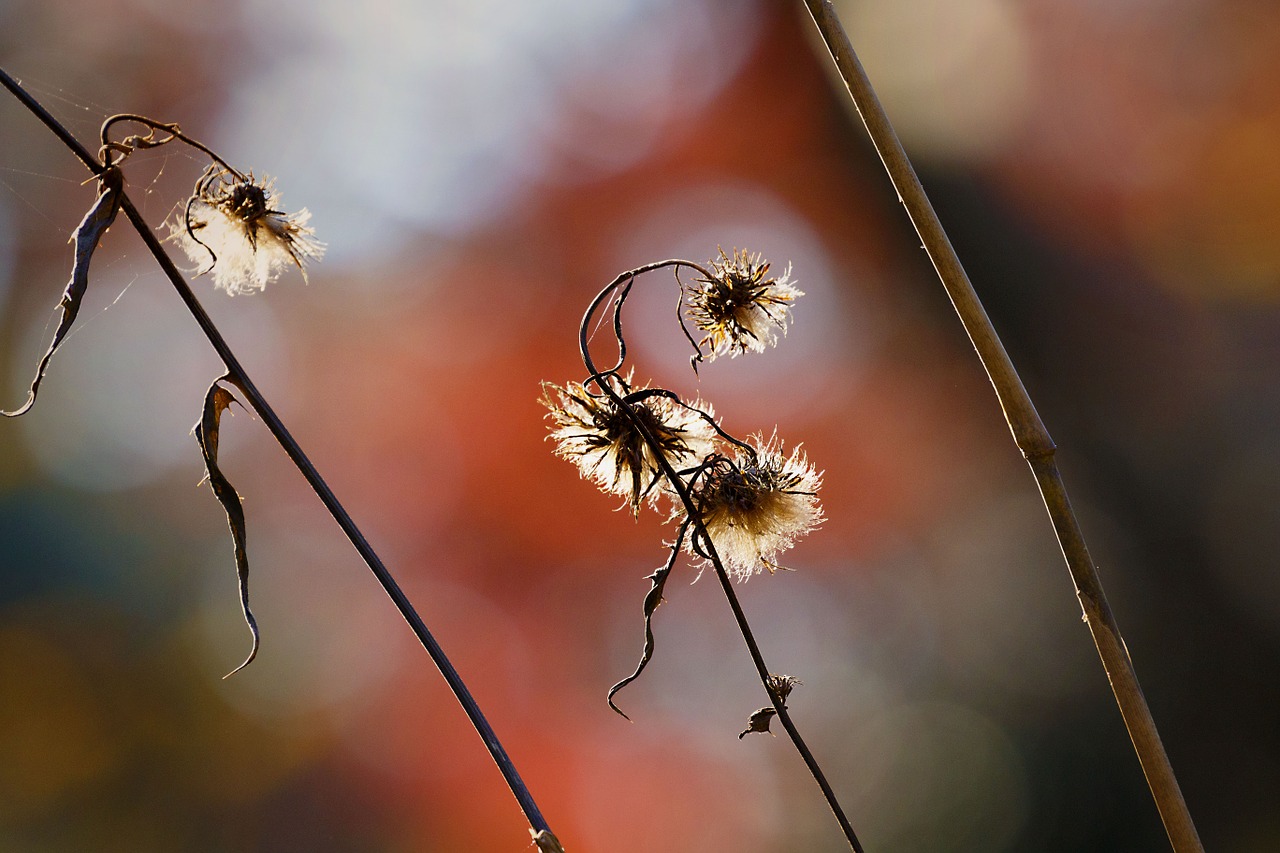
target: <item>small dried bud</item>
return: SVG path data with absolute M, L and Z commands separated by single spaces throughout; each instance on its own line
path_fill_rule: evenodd
M 795 686 L 804 684 L 799 679 L 788 675 L 781 675 L 771 674 L 768 679 L 768 689 L 784 706 L 786 701 Z
M 211 262 L 215 285 L 232 295 L 263 289 L 290 265 L 297 267 L 306 280 L 306 264 L 323 256 L 325 245 L 315 239 L 313 230 L 307 226 L 311 214 L 304 208 L 291 215 L 277 210 L 280 200 L 271 179 L 256 180 L 251 173 L 243 180 L 226 171 L 208 172 L 197 185 L 196 192 L 181 215 L 171 225 L 171 236 L 195 263 Z
M 771 573 L 779 568 L 775 557 L 824 520 L 816 494 L 821 485 L 821 475 L 809 465 L 798 446 L 788 458 L 783 456 L 775 434 L 765 443 L 758 435 L 751 438 L 754 454 L 740 447 L 732 459 L 722 456 L 714 459 L 697 483 L 693 498 L 707 532 L 726 567 L 738 580 L 744 580 L 764 569 Z M 685 548 L 695 553 L 692 538 Z
M 656 456 L 629 415 L 608 396 L 591 394 L 578 382 L 562 387 L 544 382 L 543 402 L 553 423 L 551 436 L 557 443 L 555 453 L 577 465 L 583 477 L 593 481 L 606 492 L 625 496 L 634 514 L 646 500 L 654 502 L 662 491 L 656 487 L 662 477 Z M 656 440 L 663 456 L 675 470 L 699 464 L 713 448 L 716 433 L 707 419 L 711 414 L 709 407 L 699 400 L 688 407 L 665 395 L 643 396 L 648 387 L 631 390 L 629 374 L 623 382 L 623 396 L 640 397 L 630 405 Z
M 712 262 L 710 277 L 699 279 L 688 297 L 689 313 L 697 328 L 705 333 L 700 345 L 709 348 L 711 359 L 727 354 L 733 357 L 748 351 L 762 351 L 777 340 L 776 329 L 786 333 L 792 302 L 804 293 L 789 283 L 790 268 L 780 277 L 768 277 L 770 266 L 759 254 L 751 255 L 743 249 L 728 256 L 721 250 L 719 259 Z

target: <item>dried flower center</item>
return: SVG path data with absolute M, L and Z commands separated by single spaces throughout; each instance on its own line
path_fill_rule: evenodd
M 713 473 L 707 489 L 709 507 L 726 513 L 732 517 L 745 518 L 767 507 L 777 494 L 804 494 L 793 490 L 802 482 L 798 475 L 753 463 L 741 469 L 727 462 Z
M 230 214 L 244 222 L 250 223 L 264 216 L 269 212 L 266 201 L 266 193 L 264 188 L 252 182 L 241 182 L 234 185 L 227 197 L 225 204 Z
M 645 456 L 647 448 L 643 432 L 638 428 L 625 411 L 611 401 L 608 405 L 597 409 L 593 415 L 593 426 L 603 434 L 608 441 L 620 447 L 623 455 L 638 467 Z M 687 448 L 681 436 L 683 430 L 670 426 L 644 402 L 632 406 L 635 417 L 656 440 L 664 454 L 670 455 L 682 453 Z
M 732 274 L 726 275 L 721 281 L 721 286 L 709 289 L 706 300 L 706 311 L 709 316 L 728 318 L 735 317 L 741 309 L 746 308 L 758 301 L 764 293 L 765 287 L 760 284 L 760 280 L 763 276 L 764 268 L 756 268 L 751 276 Z
M 744 472 L 734 468 L 718 477 L 716 484 L 717 502 L 731 512 L 742 513 L 750 513 L 760 507 L 764 491 L 758 476 L 750 476 L 751 471 Z

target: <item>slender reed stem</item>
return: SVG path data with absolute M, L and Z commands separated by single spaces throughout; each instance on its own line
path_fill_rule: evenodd
M 289 458 L 298 469 L 364 561 L 438 668 L 490 753 L 534 831 L 543 834 L 540 848 L 547 850 L 558 849 L 547 823 L 502 745 L 465 684 L 401 588 L 320 474 L 252 381 L 170 257 L 127 195 L 121 194 L 121 206 L 126 215 L 194 318 L 240 390 Z M 37 117 L 96 175 L 102 174 L 106 168 L 8 74 L 0 68 L 0 82 Z
M 626 412 L 647 443 L 663 475 L 681 500 L 687 518 L 693 522 L 696 537 L 700 537 L 724 592 L 762 684 L 778 717 L 817 784 L 852 849 L 858 853 L 864 853 L 863 848 L 824 774 L 791 718 L 782 697 L 771 685 L 771 675 L 731 582 L 687 486 L 668 461 L 662 447 L 644 419 L 636 415 L 631 405 L 622 398 L 596 367 L 589 348 L 588 337 L 594 315 L 603 303 L 620 288 L 627 289 L 638 275 L 666 267 L 689 267 L 709 276 L 707 271 L 695 263 L 679 260 L 668 260 L 653 263 L 622 273 L 601 291 L 587 309 L 580 327 L 580 352 L 585 366 L 598 387 L 622 410 Z M 614 327 L 620 350 L 619 363 L 607 373 L 617 373 L 625 356 L 625 344 L 621 334 L 620 307 L 615 313 Z
M 1174 851 L 1181 853 L 1198 853 L 1203 849 L 1107 599 L 1054 460 L 1055 446 L 982 306 L 829 0 L 804 0 L 897 191 L 993 385 L 1016 443 L 1031 467 L 1052 522 L 1091 633 Z

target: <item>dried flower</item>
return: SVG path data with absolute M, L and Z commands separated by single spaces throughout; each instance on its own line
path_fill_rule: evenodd
M 785 706 L 786 701 L 795 686 L 804 684 L 801 680 L 795 677 L 787 675 L 770 674 L 767 680 L 767 689 Z
M 184 212 L 171 226 L 172 236 L 195 263 L 210 263 L 215 284 L 231 295 L 261 290 L 290 265 L 296 266 L 306 280 L 306 263 L 322 258 L 326 246 L 315 239 L 313 230 L 307 226 L 311 214 L 305 208 L 291 214 L 277 210 L 280 200 L 271 179 L 238 176 L 225 170 L 210 170 L 200 181 Z
M 784 457 L 775 435 L 766 442 L 756 435 L 750 440 L 755 454 L 739 448 L 733 458 L 722 456 L 712 460 L 697 482 L 693 495 L 694 504 L 713 543 L 726 568 L 739 580 L 744 580 L 764 569 L 771 573 L 779 568 L 775 557 L 824 520 L 816 494 L 821 486 L 821 475 L 809 465 L 798 445 L 788 457 Z M 685 548 L 696 554 L 692 539 Z
M 590 393 L 582 384 L 570 382 L 565 388 L 544 382 L 543 402 L 553 423 L 551 436 L 557 443 L 555 453 L 577 465 L 583 477 L 592 480 L 606 492 L 625 496 L 633 513 L 638 513 L 641 504 L 646 501 L 654 502 L 662 490 L 655 488 L 662 478 L 657 459 L 642 433 L 624 410 L 608 396 Z M 621 383 L 621 393 L 657 441 L 663 456 L 676 471 L 699 464 L 713 449 L 716 433 L 707 418 L 714 416 L 708 406 L 699 400 L 690 405 L 682 404 L 666 394 L 645 395 L 648 386 L 632 390 L 629 375 Z
M 776 329 L 786 333 L 792 302 L 804 293 L 789 283 L 790 268 L 780 277 L 768 277 L 770 263 L 762 261 L 760 255 L 737 250 L 730 256 L 720 250 L 720 259 L 713 261 L 709 277 L 699 279 L 689 295 L 689 313 L 697 328 L 705 333 L 700 345 L 709 348 L 711 358 L 727 354 L 734 357 L 748 351 L 762 351 L 777 340 Z

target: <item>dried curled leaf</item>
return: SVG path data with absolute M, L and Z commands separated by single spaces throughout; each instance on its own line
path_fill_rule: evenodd
M 535 831 L 531 827 L 530 834 L 532 838 L 532 842 L 537 848 L 540 853 L 564 853 L 564 849 L 556 837 L 548 830 Z
M 750 716 L 748 728 L 738 735 L 740 740 L 750 733 L 768 733 L 773 734 L 770 730 L 770 724 L 772 719 L 778 712 L 772 707 L 765 707 L 756 711 Z
M 72 273 L 59 305 L 63 313 L 51 343 L 40 362 L 30 387 L 27 401 L 15 411 L 0 411 L 1 416 L 16 417 L 24 414 L 32 408 L 51 358 L 71 329 L 80 308 L 87 286 L 90 261 L 103 236 L 114 220 L 119 209 L 123 180 L 119 169 L 111 168 L 99 176 L 99 195 L 74 232 L 74 257 Z
M 663 600 L 662 593 L 666 582 L 673 568 L 690 523 L 687 519 L 678 529 L 676 539 L 671 548 L 671 552 L 666 564 L 647 577 L 651 582 L 651 587 L 645 597 L 643 605 L 645 641 L 641 660 L 632 674 L 612 686 L 607 697 L 610 708 L 626 719 L 631 719 L 613 703 L 613 697 L 624 687 L 638 678 L 651 659 L 655 648 L 655 640 L 652 628 L 652 616 Z
M 256 658 L 260 644 L 259 628 L 249 606 L 248 571 L 245 517 L 239 494 L 222 473 L 217 463 L 221 415 L 235 399 L 231 392 L 219 383 L 235 380 L 228 374 L 215 380 L 207 390 L 200 422 L 193 429 L 204 459 L 207 479 L 227 515 L 229 527 L 232 533 L 240 596 L 244 618 L 252 633 L 252 648 L 245 661 L 224 677 L 229 677 L 244 668 Z

